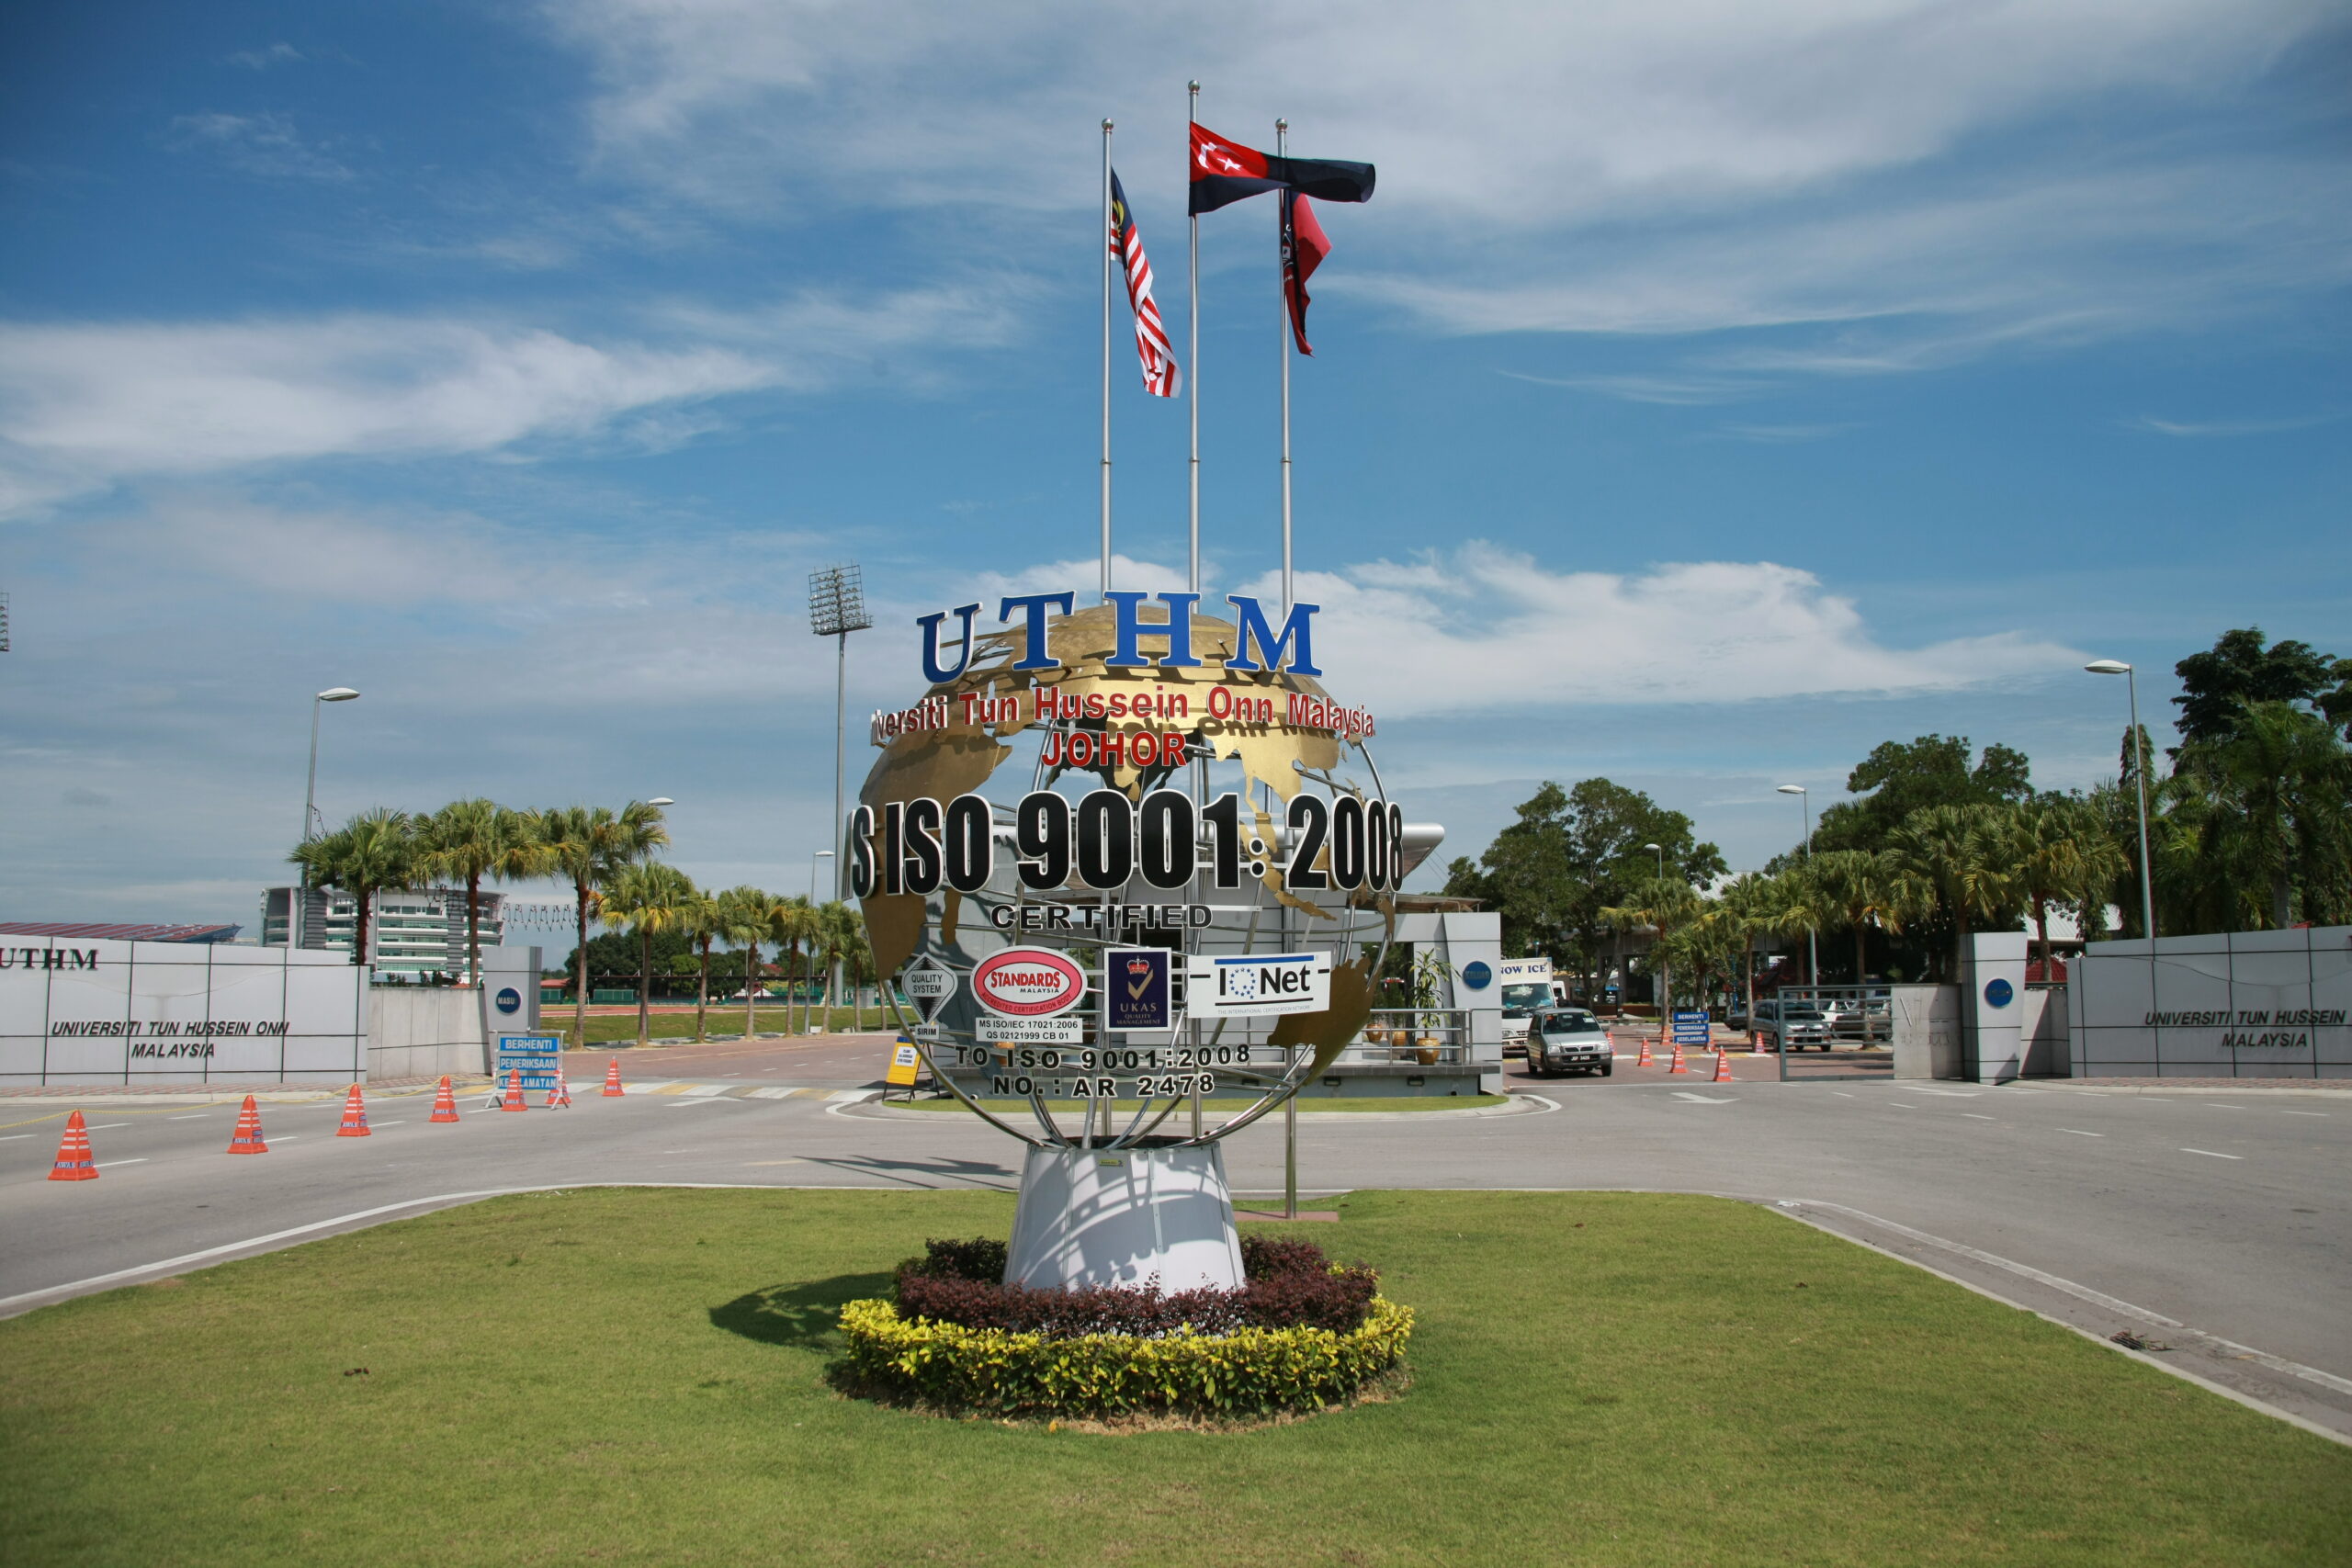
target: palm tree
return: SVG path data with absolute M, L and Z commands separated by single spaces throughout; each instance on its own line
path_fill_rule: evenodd
M 701 889 L 691 889 L 678 904 L 675 926 L 696 944 L 698 962 L 698 980 L 695 1040 L 698 1043 L 707 1042 L 707 1013 L 712 942 L 726 932 L 726 912 L 718 898 Z
M 596 890 L 623 866 L 639 862 L 669 841 L 660 807 L 633 800 L 616 815 L 606 807 L 569 807 L 539 810 L 526 815 L 526 829 L 535 847 L 540 874 L 562 875 L 571 881 L 575 891 L 577 943 L 574 961 L 575 1020 L 572 1037 L 575 1047 L 585 1044 L 585 1013 L 588 1001 L 587 931 L 596 900 Z
M 760 945 L 769 939 L 779 901 L 764 891 L 750 885 L 741 885 L 718 895 L 721 936 L 742 946 L 745 953 L 744 1038 L 749 1041 L 755 1032 L 755 1003 L 761 988 Z
M 2177 778 L 2201 790 L 2215 805 L 2202 853 L 2209 883 L 2235 889 L 2236 919 L 2282 930 L 2298 917 L 2318 924 L 2343 916 L 2347 899 L 2347 854 L 2352 852 L 2352 756 L 2326 720 L 2284 702 L 2250 704 L 2233 730 L 2224 737 L 2183 747 Z
M 819 934 L 818 909 L 805 896 L 794 895 L 778 900 L 770 916 L 769 936 L 779 944 L 779 962 L 786 951 L 797 957 L 813 956 Z M 801 1009 L 801 1026 L 797 1032 L 806 1033 L 811 1020 L 811 1000 L 806 993 L 808 965 L 803 964 L 800 976 L 790 982 L 793 991 L 798 993 Z M 789 1019 L 790 1002 L 787 998 L 787 1029 L 791 1028 Z
M 1982 805 L 1966 807 L 1939 806 L 1917 809 L 1890 835 L 1889 851 L 1896 867 L 1928 884 L 1955 930 L 1951 979 L 1958 979 L 1974 922 L 2015 919 L 2022 901 L 2021 852 L 2013 811 L 2000 807 Z
M 834 992 L 834 976 L 838 972 L 838 961 L 853 953 L 862 932 L 863 921 L 857 910 L 846 902 L 832 899 L 816 908 L 813 937 L 822 952 L 828 978 L 826 987 L 827 1026 L 830 1030 L 832 1010 L 839 1005 Z
M 483 797 L 454 802 L 413 823 L 420 853 L 420 870 L 427 878 L 462 880 L 467 893 L 467 981 L 471 987 L 480 985 L 480 887 L 485 874 L 500 878 L 535 874 L 540 860 L 523 816 Z
M 1704 908 L 1701 899 L 1687 883 L 1672 876 L 1648 879 L 1636 886 L 1634 902 L 1622 906 L 1605 907 L 1598 911 L 1598 919 L 1606 927 L 1621 930 L 1648 929 L 1654 932 L 1652 956 L 1659 974 L 1658 996 L 1661 1021 L 1671 1008 L 1671 936 L 1676 929 L 1701 917 Z
M 1748 872 L 1725 882 L 1713 907 L 1713 917 L 1739 942 L 1745 1013 L 1754 1029 L 1756 943 L 1758 937 L 1781 934 L 1785 926 L 1790 878 Z
M 357 906 L 351 962 L 367 965 L 372 900 L 379 891 L 413 886 L 418 879 L 418 852 L 407 814 L 381 807 L 353 817 L 343 829 L 303 842 L 287 858 L 304 869 L 310 885 L 336 887 L 353 896 Z
M 2110 893 L 2129 866 L 2129 857 L 2108 828 L 2099 808 L 2084 797 L 2047 795 L 2023 804 L 2018 812 L 2018 842 L 2022 853 L 2018 869 L 2022 890 L 2036 927 L 2044 977 L 2051 976 L 2052 951 L 2047 918 L 2051 904 L 2074 904 L 2078 909 L 2103 908 Z
M 1854 933 L 1856 985 L 1867 985 L 1867 933 L 1872 925 L 1896 935 L 1915 914 L 1933 905 L 1934 889 L 1889 853 L 1849 850 L 1816 852 L 1800 873 L 1819 912 Z
M 639 939 L 641 959 L 639 988 L 639 1046 L 650 1045 L 650 993 L 653 976 L 650 947 L 654 934 L 679 927 L 684 908 L 695 894 L 692 881 L 678 869 L 655 861 L 628 863 L 613 873 L 601 891 L 598 918 L 605 924 L 629 927 Z

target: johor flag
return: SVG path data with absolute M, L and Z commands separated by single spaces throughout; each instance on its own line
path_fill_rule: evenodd
M 1124 270 L 1134 317 L 1142 377 L 1147 390 L 1154 395 L 1171 398 L 1179 395 L 1182 379 L 1153 298 L 1152 273 L 1120 182 L 1114 170 L 1111 178 L 1112 205 L 1109 246 Z
M 1301 355 L 1314 354 L 1303 329 L 1310 299 L 1305 285 L 1331 248 L 1305 196 L 1286 187 L 1282 193 L 1281 249 L 1283 285 L 1295 341 Z
M 1190 213 L 1197 215 L 1269 190 L 1286 188 L 1320 199 L 1349 202 L 1367 201 L 1374 189 L 1375 170 L 1370 164 L 1300 159 L 1268 154 L 1227 141 L 1195 121 L 1191 127 Z

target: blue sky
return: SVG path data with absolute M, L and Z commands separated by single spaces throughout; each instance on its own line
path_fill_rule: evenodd
M 481 793 L 519 805 L 672 795 L 678 862 L 704 880 L 801 886 L 831 808 L 831 659 L 800 614 L 812 567 L 862 561 L 879 624 L 853 642 L 853 711 L 906 702 L 918 685 L 911 617 L 987 582 L 1091 585 L 1097 404 L 1096 122 L 1108 114 L 1171 332 L 1184 350 L 1183 82 L 1199 76 L 1204 123 L 1261 145 L 1287 114 L 1295 152 L 1376 162 L 1376 198 L 1323 214 L 1336 250 L 1316 280 L 1315 360 L 1295 366 L 1298 559 L 1324 609 L 1330 688 L 1382 715 L 1382 762 L 1412 816 L 1448 824 L 1446 853 L 1476 852 L 1539 780 L 1608 773 L 1690 812 L 1736 864 L 1757 864 L 1795 836 L 1785 779 L 1827 801 L 1875 741 L 1939 730 L 2023 747 L 2048 785 L 2111 773 L 2123 693 L 2077 670 L 2095 654 L 2144 668 L 2143 713 L 2163 716 L 2172 661 L 2240 624 L 2352 653 L 2350 19 L 2342 5 L 2188 0 L 2023 6 L 1836 0 L 1600 7 L 1353 6 L 1271 21 L 1260 8 L 600 0 L 563 6 L 19 7 L 0 28 L 0 561 L 16 649 L 0 660 L 0 914 L 246 921 L 299 825 L 310 693 L 345 682 L 367 695 L 329 713 L 319 793 L 328 816 Z M 1278 561 L 1272 207 L 1260 199 L 1203 220 L 1204 536 L 1215 592 L 1259 584 Z M 1114 418 L 1122 586 L 1173 586 L 1183 571 L 1184 412 L 1142 395 L 1121 314 Z

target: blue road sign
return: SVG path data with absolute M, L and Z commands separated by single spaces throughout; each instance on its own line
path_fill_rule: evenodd
M 501 1089 L 512 1071 L 520 1070 L 526 1089 L 553 1089 L 558 1076 L 561 1038 L 556 1034 L 501 1034 L 496 1037 L 496 1072 Z
M 1676 1010 L 1671 1014 L 1671 1039 L 1675 1043 L 1704 1045 L 1709 1043 L 1709 1013 L 1702 1010 Z

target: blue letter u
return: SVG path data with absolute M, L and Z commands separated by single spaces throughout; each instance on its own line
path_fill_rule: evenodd
M 952 612 L 938 612 L 917 618 L 923 634 L 922 666 L 925 678 L 933 684 L 952 682 L 965 671 L 971 655 L 973 622 L 980 604 L 974 603 L 957 608 Z M 956 615 L 960 622 L 959 653 L 953 668 L 943 667 L 939 655 L 939 631 L 941 624 L 949 613 Z

